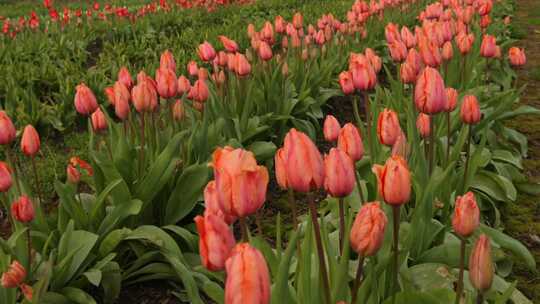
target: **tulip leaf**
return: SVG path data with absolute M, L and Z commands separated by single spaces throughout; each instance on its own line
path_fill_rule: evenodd
M 536 262 L 530 251 L 523 244 L 517 240 L 511 237 L 496 229 L 487 226 L 481 223 L 480 229 L 483 233 L 487 234 L 492 240 L 498 244 L 503 248 L 509 250 L 524 261 L 529 269 L 534 272 L 537 272 L 536 266 Z
M 288 276 L 291 260 L 298 242 L 299 234 L 301 234 L 297 231 L 294 231 L 290 238 L 289 244 L 285 252 L 280 261 L 277 273 L 274 278 L 274 284 L 272 288 L 271 297 L 271 304 L 290 303 L 294 303 L 291 299 L 290 291 L 288 285 Z
M 62 294 L 71 301 L 75 303 L 82 304 L 96 304 L 96 302 L 89 294 L 78 288 L 70 287 L 64 287 L 61 291 Z

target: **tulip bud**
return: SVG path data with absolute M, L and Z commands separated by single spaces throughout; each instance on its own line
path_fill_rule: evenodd
M 402 40 L 405 44 L 408 49 L 413 48 L 415 47 L 417 42 L 416 38 L 412 32 L 410 31 L 408 27 L 404 26 L 403 26 L 401 30 L 401 36 Z
M 417 128 L 422 138 L 427 138 L 430 136 L 431 132 L 431 116 L 423 113 L 420 113 L 417 118 L 416 125 Z
M 122 121 L 126 120 L 129 116 L 130 110 L 129 102 L 129 98 L 123 97 L 121 96 L 127 93 L 128 95 L 129 93 L 126 88 L 122 83 L 118 82 L 119 89 L 115 90 L 116 94 L 116 96 L 118 96 L 116 103 L 114 104 L 115 112 L 116 116 Z M 115 86 L 116 88 L 116 83 Z M 125 90 L 127 91 L 122 91 Z
M 384 239 L 384 233 L 387 222 L 386 216 L 384 212 L 381 208 L 379 202 L 371 202 L 363 205 L 359 211 L 352 226 L 350 234 L 350 243 L 353 250 L 363 257 L 371 256 L 375 255 L 380 248 Z
M 378 165 L 374 165 L 372 170 L 377 177 L 378 183 L 378 191 L 385 202 L 391 205 L 401 205 L 406 203 L 409 201 L 411 192 L 411 182 L 410 173 L 406 161 L 401 157 L 396 155 L 387 160 L 384 166 Z
M 27 196 L 21 195 L 18 200 L 12 203 L 11 208 L 11 212 L 13 217 L 18 221 L 23 223 L 27 223 L 33 220 L 35 214 L 33 204 L 31 200 Z
M 465 54 L 469 53 L 471 49 L 474 42 L 474 34 L 469 34 L 461 33 L 456 36 L 456 43 L 461 53 L 461 54 Z
M 165 68 L 159 68 L 156 72 L 156 76 L 157 90 L 160 96 L 167 99 L 176 96 L 177 90 L 177 81 L 176 76 L 173 70 Z
M 174 73 L 176 73 L 176 63 L 173 55 L 169 50 L 165 50 L 161 55 L 160 60 L 160 68 L 168 69 L 172 71 Z
M 243 77 L 249 75 L 251 72 L 251 66 L 244 54 L 237 53 L 235 57 L 235 61 L 233 61 L 237 64 L 235 65 L 234 70 L 239 77 Z
M 216 53 L 213 47 L 209 42 L 205 41 L 203 43 L 199 45 L 198 50 L 198 55 L 199 57 L 202 61 L 207 62 L 211 61 L 215 58 L 216 54 Z
M 494 269 L 491 254 L 491 250 L 490 239 L 483 233 L 476 242 L 469 258 L 469 279 L 474 288 L 475 288 L 481 292 L 487 291 L 492 285 L 494 274 Z
M 128 69 L 125 67 L 121 67 L 118 73 L 118 81 L 123 84 L 124 84 L 129 91 L 133 85 L 133 81 Z
M 218 195 L 218 200 L 224 213 L 237 217 L 245 217 L 256 212 L 263 204 L 266 198 L 266 191 L 269 179 L 268 170 L 263 166 L 258 166 L 254 156 L 252 152 L 240 149 L 234 149 L 230 147 L 216 149 L 212 156 L 212 161 L 211 165 L 214 169 L 214 173 Z
M 3 193 L 8 191 L 11 187 L 13 182 L 11 174 L 11 171 L 8 165 L 4 162 L 0 161 L 0 193 Z
M 219 202 L 216 187 L 216 182 L 212 179 L 207 185 L 204 190 L 204 196 L 205 214 L 212 214 L 222 219 L 228 225 L 232 224 L 236 221 L 236 217 L 227 213 L 223 211 Z
M 108 104 L 114 105 L 115 103 L 115 97 L 114 88 L 113 86 L 109 86 L 104 89 L 104 92 L 107 98 L 107 101 L 110 103 Z
M 468 192 L 462 196 L 458 196 L 455 203 L 455 208 L 452 220 L 452 225 L 455 232 L 462 237 L 466 238 L 473 234 L 474 230 L 479 226 L 480 212 L 478 207 L 473 192 Z
M 233 40 L 232 40 L 225 36 L 222 35 L 218 36 L 218 37 L 226 50 L 229 52 L 233 53 L 237 52 L 239 48 L 238 47 L 237 43 Z
M 492 58 L 495 57 L 496 53 L 496 46 L 497 48 L 495 37 L 491 35 L 484 35 L 481 45 L 480 52 L 481 56 L 488 58 Z
M 26 277 L 26 270 L 17 260 L 13 260 L 8 269 L 2 275 L 0 280 L 3 288 L 15 288 L 23 283 Z
M 349 67 L 352 74 L 353 84 L 355 89 L 363 91 L 369 90 L 374 88 L 377 82 L 377 78 L 375 72 L 368 59 L 362 54 L 352 54 L 350 60 Z
M 183 75 L 181 75 L 178 79 L 177 87 L 178 89 L 178 94 L 182 96 L 183 95 L 189 92 L 191 85 L 189 79 Z
M 338 121 L 335 117 L 331 115 L 327 115 L 324 122 L 323 127 L 323 132 L 325 140 L 329 142 L 333 142 L 337 141 L 341 128 L 341 127 Z
M 419 76 L 416 84 L 415 93 L 415 104 L 418 110 L 419 111 L 426 114 L 436 114 L 443 111 L 446 104 L 446 95 L 444 82 L 438 71 L 430 67 L 426 67 Z
M 198 75 L 198 67 L 196 62 L 192 60 L 187 65 L 187 70 L 189 75 L 193 77 Z
M 91 90 L 83 83 L 77 85 L 76 88 L 75 100 L 74 100 L 76 111 L 82 115 L 89 115 L 95 111 L 98 107 L 97 101 L 95 96 Z
M 181 99 L 177 99 L 174 104 L 173 107 L 172 112 L 173 110 L 173 118 L 178 121 L 182 120 L 184 118 L 185 112 L 183 103 Z
M 78 184 L 80 180 L 81 176 L 81 174 L 73 165 L 69 164 L 68 165 L 66 171 L 68 183 L 69 182 L 73 184 Z
M 139 113 L 144 112 L 151 112 L 157 105 L 157 95 L 154 89 L 148 81 L 144 81 L 133 87 L 132 92 L 132 98 L 135 108 Z
M 256 32 L 255 27 L 251 22 L 249 25 L 248 23 L 247 30 L 247 34 L 249 38 L 252 38 L 254 36 L 255 32 Z
M 202 265 L 210 271 L 216 271 L 223 270 L 230 253 L 235 244 L 234 236 L 228 225 L 219 217 L 210 213 L 205 213 L 204 216 L 198 216 L 194 218 L 199 236 L 199 249 Z
M 376 73 L 377 73 L 381 70 L 382 66 L 382 61 L 380 57 L 376 55 L 376 53 L 370 48 L 366 48 L 365 51 L 365 56 L 371 64 L 375 72 Z
M 303 17 L 301 13 L 298 12 L 293 15 L 292 23 L 293 25 L 297 30 L 302 28 L 303 26 Z
M 323 158 L 312 140 L 305 134 L 293 128 L 285 135 L 283 151 L 286 162 L 286 179 L 289 187 L 296 191 L 305 193 L 322 187 L 324 182 L 324 171 Z
M 275 166 L 275 173 L 277 182 L 281 189 L 288 189 L 287 176 L 286 152 L 283 148 L 281 148 L 276 151 L 276 153 L 274 158 Z
M 353 93 L 355 89 L 354 86 L 351 72 L 347 71 L 344 71 L 339 74 L 339 83 L 341 87 L 342 91 L 345 95 L 349 95 Z
M 259 57 L 263 60 L 266 61 L 270 60 L 272 57 L 272 51 L 270 47 L 265 41 L 261 41 L 259 45 L 258 52 Z
M 442 51 L 442 59 L 446 61 L 448 61 L 452 59 L 453 55 L 453 47 L 451 42 L 449 41 L 448 41 L 444 43 Z
M 393 42 L 388 44 L 388 46 L 392 60 L 396 62 L 402 62 L 406 59 L 407 55 L 407 48 L 405 44 L 400 40 L 396 40 Z
M 344 152 L 336 148 L 332 148 L 329 153 L 324 159 L 325 176 L 324 185 L 326 191 L 333 197 L 344 197 L 350 194 L 354 188 L 356 179 L 355 176 L 355 169 L 354 164 L 350 157 Z
M 21 290 L 24 296 L 27 300 L 31 302 L 33 297 L 33 291 L 32 287 L 24 283 L 20 285 Z
M 343 151 L 347 153 L 355 163 L 356 162 L 363 158 L 364 149 L 362 139 L 359 133 L 357 128 L 351 123 L 346 123 L 340 131 L 338 138 L 338 148 Z
M 206 81 L 202 80 L 198 79 L 200 80 L 195 81 L 194 85 L 192 86 L 188 95 L 188 98 L 198 102 L 201 103 L 205 102 L 208 98 L 209 96 L 209 92 L 208 87 L 206 83 Z
M 456 89 L 449 87 L 445 89 L 447 97 L 447 102 L 445 108 L 445 112 L 453 112 L 457 105 L 458 93 Z
M 94 132 L 99 133 L 97 132 L 103 131 L 107 129 L 107 121 L 104 114 L 100 108 L 98 108 L 91 116 L 91 121 Z
M 477 98 L 473 95 L 464 96 L 461 107 L 461 113 L 460 111 L 461 118 L 464 123 L 472 125 L 477 123 L 480 121 L 481 117 L 480 107 Z
M 268 304 L 270 301 L 270 278 L 267 264 L 263 256 L 258 250 L 247 243 L 241 243 L 234 247 L 229 258 L 226 262 L 226 269 L 227 277 L 225 285 L 225 304 L 253 303 L 262 304 Z
M 40 139 L 39 135 L 36 130 L 32 125 L 27 125 L 24 130 L 23 133 L 21 143 L 21 149 L 22 151 L 26 156 L 33 157 L 39 152 L 40 146 Z
M 400 134 L 402 133 L 397 113 L 394 111 L 386 108 L 378 115 L 377 129 L 377 133 L 379 140 L 381 144 L 389 146 L 393 146 L 397 139 Z
M 526 61 L 526 58 L 524 50 L 516 47 L 512 47 L 509 49 L 509 53 L 508 55 L 511 66 L 518 67 L 525 65 Z

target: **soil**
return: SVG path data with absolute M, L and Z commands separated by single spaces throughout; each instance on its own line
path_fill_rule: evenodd
M 537 74 L 540 69 L 540 14 L 540 0 L 517 0 L 517 9 L 513 18 L 515 27 L 521 30 L 523 38 L 516 44 L 525 49 L 528 61 L 524 69 L 518 71 L 519 86 L 526 85 L 526 88 L 522 96 L 521 103 L 540 108 L 540 78 Z M 534 255 L 537 265 L 540 265 L 540 195 L 533 196 L 520 191 L 516 203 L 507 204 L 502 211 L 505 228 L 505 232 L 524 243 Z M 540 118 L 536 116 L 521 116 L 508 123 L 528 137 L 528 157 L 524 159 L 525 173 L 531 182 L 540 184 Z M 540 276 L 527 269 L 523 262 L 516 259 L 514 270 L 509 280 L 518 280 L 517 288 L 523 292 L 534 303 L 540 303 Z

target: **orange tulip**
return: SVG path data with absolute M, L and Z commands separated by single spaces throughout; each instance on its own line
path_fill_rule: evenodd
M 422 40 L 419 44 L 420 55 L 421 55 L 423 61 L 427 66 L 431 67 L 436 68 L 440 65 L 442 61 L 442 57 L 438 46 L 432 41 Z
M 431 124 L 430 126 L 431 120 L 431 116 L 423 113 L 420 113 L 417 118 L 416 125 L 417 128 L 422 138 L 427 138 L 430 136 L 431 132 Z
M 526 58 L 524 50 L 516 47 L 510 47 L 508 55 L 511 66 L 519 67 L 522 66 L 526 64 Z
M 462 237 L 468 237 L 474 233 L 475 229 L 479 226 L 480 212 L 478 207 L 473 192 L 468 192 L 462 196 L 457 196 L 455 204 L 455 208 L 452 220 L 452 225 L 455 232 Z
M 209 62 L 213 60 L 215 58 L 216 54 L 216 53 L 213 47 L 209 42 L 205 41 L 203 43 L 199 45 L 198 50 L 198 55 L 201 60 L 205 62 Z
M 135 109 L 139 112 L 151 112 L 157 105 L 157 94 L 149 81 L 144 81 L 133 87 L 132 92 L 132 98 Z
M 260 38 L 270 44 L 272 44 L 275 42 L 274 37 L 274 33 L 272 23 L 271 23 L 268 21 L 267 20 L 264 24 L 262 29 L 260 33 Z
M 131 98 L 129 89 L 127 88 L 123 82 L 119 81 L 116 81 L 113 87 L 113 91 L 115 103 L 117 102 L 115 101 L 122 99 L 126 104 L 129 103 L 130 98 Z
M 337 119 L 332 115 L 327 115 L 324 122 L 323 127 L 323 132 L 325 140 L 329 142 L 333 142 L 337 141 L 341 127 Z
M 298 192 L 309 192 L 321 188 L 324 182 L 324 171 L 323 158 L 312 140 L 305 134 L 293 128 L 285 135 L 283 151 L 286 162 L 286 178 L 288 186 Z
M 223 210 L 226 214 L 238 217 L 245 217 L 256 212 L 263 204 L 266 198 L 266 193 L 269 177 L 266 167 L 257 165 L 255 158 L 252 152 L 240 149 L 234 149 L 230 147 L 216 149 L 212 157 L 212 161 L 211 165 L 214 169 L 214 174 L 216 182 L 216 188 L 218 191 L 218 200 Z
M 177 84 L 178 94 L 181 96 L 190 91 L 191 85 L 189 79 L 183 75 L 181 75 L 178 79 Z
M 349 156 L 344 152 L 336 148 L 332 148 L 329 153 L 324 159 L 325 176 L 324 185 L 325 190 L 333 197 L 344 197 L 350 194 L 354 188 L 356 179 L 355 176 L 355 169 L 354 164 Z
M 468 95 L 463 98 L 463 102 L 462 102 L 460 115 L 463 122 L 470 125 L 475 124 L 479 122 L 481 118 L 481 114 L 479 104 L 477 98 L 473 95 Z
M 156 72 L 157 91 L 162 98 L 172 98 L 176 96 L 177 90 L 177 81 L 175 73 L 171 69 L 163 68 L 159 68 Z
M 205 213 L 204 216 L 198 216 L 194 218 L 199 236 L 199 249 L 202 265 L 209 270 L 214 271 L 223 270 L 225 267 L 225 263 L 229 256 L 229 255 L 235 244 L 235 240 L 232 231 L 223 219 L 211 213 Z
M 489 15 L 485 15 L 480 18 L 480 23 L 479 21 L 480 26 L 482 29 L 486 29 L 491 23 L 492 21 L 490 16 Z
M 272 59 L 272 51 L 269 45 L 265 41 L 261 41 L 259 45 L 258 52 L 259 57 L 263 60 L 266 61 Z
M 469 258 L 469 278 L 473 287 L 482 292 L 486 291 L 490 288 L 493 281 L 494 273 L 494 269 L 491 254 L 491 250 L 490 239 L 483 233 L 476 242 Z
M 98 132 L 103 131 L 107 129 L 107 121 L 104 114 L 100 108 L 98 108 L 91 116 L 91 121 L 94 132 Z
M 381 208 L 379 202 L 371 202 L 363 205 L 359 211 L 352 226 L 350 234 L 350 243 L 354 251 L 363 257 L 371 256 L 375 255 L 380 248 L 384 239 L 384 233 L 387 222 L 386 216 L 384 212 Z
M 77 112 L 83 115 L 89 115 L 95 111 L 98 107 L 97 101 L 95 96 L 91 90 L 83 83 L 77 85 L 76 88 L 75 100 L 74 101 Z
M 73 165 L 69 164 L 66 169 L 67 178 L 68 182 L 72 183 L 73 184 L 78 184 L 80 180 L 81 176 L 81 174 Z
M 445 112 L 450 112 L 454 111 L 457 105 L 458 93 L 456 89 L 449 87 L 447 89 L 446 87 L 447 102 L 445 108 Z
M 418 111 L 427 114 L 436 114 L 443 111 L 446 104 L 446 93 L 443 79 L 437 70 L 427 66 L 420 74 L 417 81 L 415 91 L 415 104 Z
M 286 22 L 282 16 L 279 15 L 275 17 L 274 22 L 274 27 L 276 32 L 281 34 L 285 33 Z
M 401 205 L 406 203 L 409 201 L 411 193 L 411 182 L 410 173 L 406 162 L 402 157 L 395 155 L 387 160 L 384 166 L 378 165 L 374 165 L 372 171 L 376 174 L 378 182 L 378 189 L 379 193 L 386 203 L 393 205 Z
M 419 53 L 416 49 L 410 49 L 407 55 L 407 57 L 405 63 L 406 63 L 411 66 L 414 70 L 416 75 L 421 72 L 421 71 L 424 67 L 423 59 Z
M 353 93 L 355 89 L 354 86 L 353 82 L 352 73 L 348 71 L 344 71 L 339 74 L 339 83 L 341 87 L 342 91 L 345 95 L 349 95 Z
M 33 220 L 35 215 L 33 204 L 31 200 L 27 196 L 23 195 L 19 197 L 19 199 L 12 203 L 11 207 L 11 211 L 13 218 L 22 223 L 27 223 Z
M 187 65 L 187 70 L 189 75 L 193 77 L 198 75 L 198 67 L 196 62 L 192 60 Z
M 451 42 L 449 41 L 448 41 L 444 43 L 442 50 L 442 59 L 446 61 L 448 61 L 452 59 L 453 55 L 453 46 Z
M 183 119 L 185 115 L 185 111 L 183 103 L 181 99 L 177 99 L 174 104 L 173 107 L 172 112 L 173 110 L 173 118 L 178 121 L 182 120 Z
M 489 14 L 491 12 L 493 5 L 492 0 L 479 0 L 477 3 L 477 11 L 480 16 L 484 16 Z
M 375 72 L 369 60 L 362 54 L 356 54 L 352 53 L 350 58 L 349 67 L 350 71 L 351 71 L 354 88 L 358 90 L 364 91 L 372 89 L 376 86 L 377 78 Z
M 121 67 L 118 73 L 118 81 L 124 84 L 129 91 L 133 85 L 133 81 L 131 75 L 126 67 Z
M 4 162 L 0 161 L 0 193 L 3 193 L 8 191 L 11 187 L 13 182 L 11 174 L 11 170 L 8 165 Z
M 416 38 L 409 28 L 405 26 L 403 26 L 401 30 L 401 36 L 402 40 L 405 44 L 408 49 L 413 48 L 415 47 L 417 42 Z
M 378 115 L 377 129 L 377 133 L 379 140 L 383 145 L 392 146 L 394 145 L 398 137 L 402 132 L 399 121 L 397 113 L 394 111 L 386 108 Z
M 415 83 L 417 79 L 417 72 L 414 66 L 412 65 L 407 61 L 405 61 L 400 67 L 400 71 L 401 81 L 406 84 L 408 84 Z
M 237 52 L 239 48 L 238 49 L 238 44 L 233 40 L 228 38 L 228 37 L 222 35 L 218 36 L 226 51 L 234 53 Z
M 406 135 L 402 132 L 401 132 L 396 141 L 392 147 L 391 155 L 394 156 L 399 156 L 403 158 L 403 159 L 407 159 L 409 154 L 409 144 L 408 146 Z
M 8 269 L 2 274 L 1 279 L 1 284 L 3 288 L 15 288 L 22 284 L 26 277 L 26 270 L 17 260 L 13 260 Z
M 220 204 L 219 204 L 217 191 L 216 190 L 216 182 L 212 179 L 207 185 L 204 190 L 205 214 L 212 214 L 222 219 L 226 224 L 230 225 L 236 221 L 236 217 L 226 213 L 222 209 Z
M 293 15 L 292 23 L 293 25 L 297 30 L 302 28 L 303 26 L 303 17 L 301 13 L 298 12 Z
M 400 40 L 396 40 L 393 42 L 388 44 L 388 46 L 392 60 L 396 62 L 402 62 L 406 59 L 407 55 L 407 48 L 405 44 Z
M 191 99 L 200 103 L 204 103 L 208 98 L 209 96 L 209 92 L 208 87 L 206 83 L 206 81 L 200 79 L 196 81 L 195 82 L 191 88 L 187 97 Z
M 397 26 L 393 23 L 388 23 L 385 27 L 385 37 L 387 41 L 388 44 L 392 44 L 393 43 L 396 41 L 400 41 L 401 39 L 401 37 Z
M 40 146 L 40 139 L 39 135 L 36 130 L 32 125 L 27 125 L 24 129 L 21 142 L 21 150 L 26 156 L 33 157 L 39 152 Z
M 279 148 L 276 152 L 274 159 L 275 165 L 275 173 L 277 182 L 281 189 L 288 189 L 289 186 L 287 180 L 287 171 L 286 156 L 286 152 L 283 148 Z
M 169 69 L 173 71 L 173 73 L 176 73 L 176 63 L 173 55 L 168 49 L 161 54 L 160 61 L 160 68 Z
M 473 34 L 472 34 L 461 33 L 456 36 L 456 43 L 462 55 L 463 54 L 467 54 L 469 53 L 471 49 L 475 39 Z
M 357 128 L 351 123 L 346 123 L 340 131 L 338 138 L 338 148 L 343 151 L 346 152 L 353 161 L 356 162 L 363 158 L 364 150 L 362 139 L 359 133 Z
M 270 301 L 270 278 L 267 264 L 263 256 L 258 250 L 247 243 L 242 243 L 235 246 L 232 251 L 230 257 L 226 262 L 226 269 L 227 277 L 225 285 L 225 304 L 242 304 L 247 303 L 268 304 Z
M 245 55 L 238 53 L 236 53 L 234 62 L 235 62 L 234 70 L 237 75 L 241 77 L 248 76 L 251 72 L 251 66 Z
M 365 51 L 365 56 L 371 64 L 376 73 L 377 73 L 381 70 L 382 66 L 382 61 L 380 57 L 370 48 L 366 48 Z
M 114 88 L 113 86 L 109 86 L 104 89 L 104 92 L 106 96 L 109 103 L 109 104 L 114 105 L 115 103 L 115 97 Z
M 496 40 L 494 36 L 485 34 L 483 38 L 481 45 L 480 52 L 481 56 L 488 58 L 491 58 L 495 57 L 496 53 L 496 49 L 497 45 L 496 44 Z

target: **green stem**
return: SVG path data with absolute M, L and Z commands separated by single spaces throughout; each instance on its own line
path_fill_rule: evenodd
M 360 197 L 361 203 L 362 204 L 366 202 L 366 197 L 364 195 L 360 182 L 360 177 L 359 173 L 355 170 L 356 176 L 356 183 L 358 192 Z
M 38 172 L 36 164 L 35 159 L 34 157 L 31 157 L 32 168 L 33 168 L 36 185 L 36 190 L 38 198 L 38 206 L 42 206 L 41 205 L 43 201 L 43 198 L 41 190 Z
M 246 219 L 245 217 L 240 217 L 239 220 L 241 232 L 242 237 L 242 241 L 244 242 L 248 242 L 249 240 L 248 233 L 248 229 Z
M 466 150 L 466 159 L 464 171 L 463 182 L 463 192 L 465 192 L 466 191 L 467 181 L 469 166 L 470 157 L 470 153 L 472 138 L 472 134 L 473 128 L 472 130 L 472 125 L 469 125 L 468 132 L 468 138 Z
M 291 208 L 292 212 L 292 218 L 293 216 L 292 222 L 293 220 L 293 226 L 295 230 L 297 229 L 298 225 L 297 212 L 296 203 L 294 195 L 294 191 L 290 188 L 288 190 L 288 198 L 289 204 Z
M 28 273 L 28 277 L 32 276 L 31 275 L 32 269 L 32 257 L 31 253 L 32 249 L 31 232 L 31 228 L 30 223 L 28 223 L 27 228 L 26 234 L 27 240 L 28 259 L 28 267 L 27 269 Z
M 432 115 L 430 117 L 430 131 L 429 158 L 429 175 L 431 176 L 433 170 L 434 162 L 435 141 L 435 121 L 434 123 L 435 117 L 436 116 Z
M 343 253 L 344 248 L 345 228 L 345 213 L 344 198 L 340 196 L 339 201 L 339 235 L 340 257 Z
M 141 127 L 140 125 L 141 131 L 141 143 L 140 150 L 139 169 L 139 178 L 142 178 L 142 176 L 144 165 L 144 160 L 145 140 L 145 114 L 143 111 L 141 114 Z
M 309 205 L 313 226 L 314 230 L 317 249 L 319 260 L 321 275 L 322 275 L 325 300 L 325 304 L 331 304 L 330 289 L 329 281 L 326 266 L 325 256 L 322 241 L 320 229 L 318 221 L 318 217 L 313 195 L 312 193 L 308 194 Z
M 363 267 L 364 261 L 364 257 L 360 255 L 359 258 L 357 270 L 355 279 L 352 292 L 352 297 L 351 304 L 355 304 L 357 299 L 358 291 L 362 281 Z
M 466 241 L 463 237 L 461 240 L 460 252 L 459 271 L 459 276 L 457 289 L 456 294 L 455 304 L 459 304 L 462 296 L 463 291 L 463 287 L 464 267 L 465 253 L 466 245 Z
M 398 280 L 399 266 L 399 237 L 400 215 L 400 205 L 392 206 L 393 216 L 393 245 L 394 257 L 393 263 L 394 267 L 393 280 L 393 290 L 394 294 L 393 298 L 395 301 L 395 295 L 399 290 Z
M 451 129 L 451 113 L 449 112 L 446 113 L 447 123 L 447 145 L 446 154 L 447 166 L 450 162 L 450 147 Z
M 483 302 L 484 298 L 483 293 L 479 291 L 477 296 L 476 303 L 477 304 L 483 304 L 484 300 Z
M 363 91 L 364 100 L 365 104 L 365 112 L 367 129 L 366 131 L 368 144 L 370 155 L 372 162 L 374 161 L 374 153 L 372 140 L 371 135 L 371 114 L 369 98 L 367 91 Z
M 353 111 L 357 126 L 360 129 L 358 130 L 362 130 L 362 125 L 363 123 L 361 119 L 359 114 L 358 101 L 355 95 L 352 95 L 351 98 L 353 107 Z

